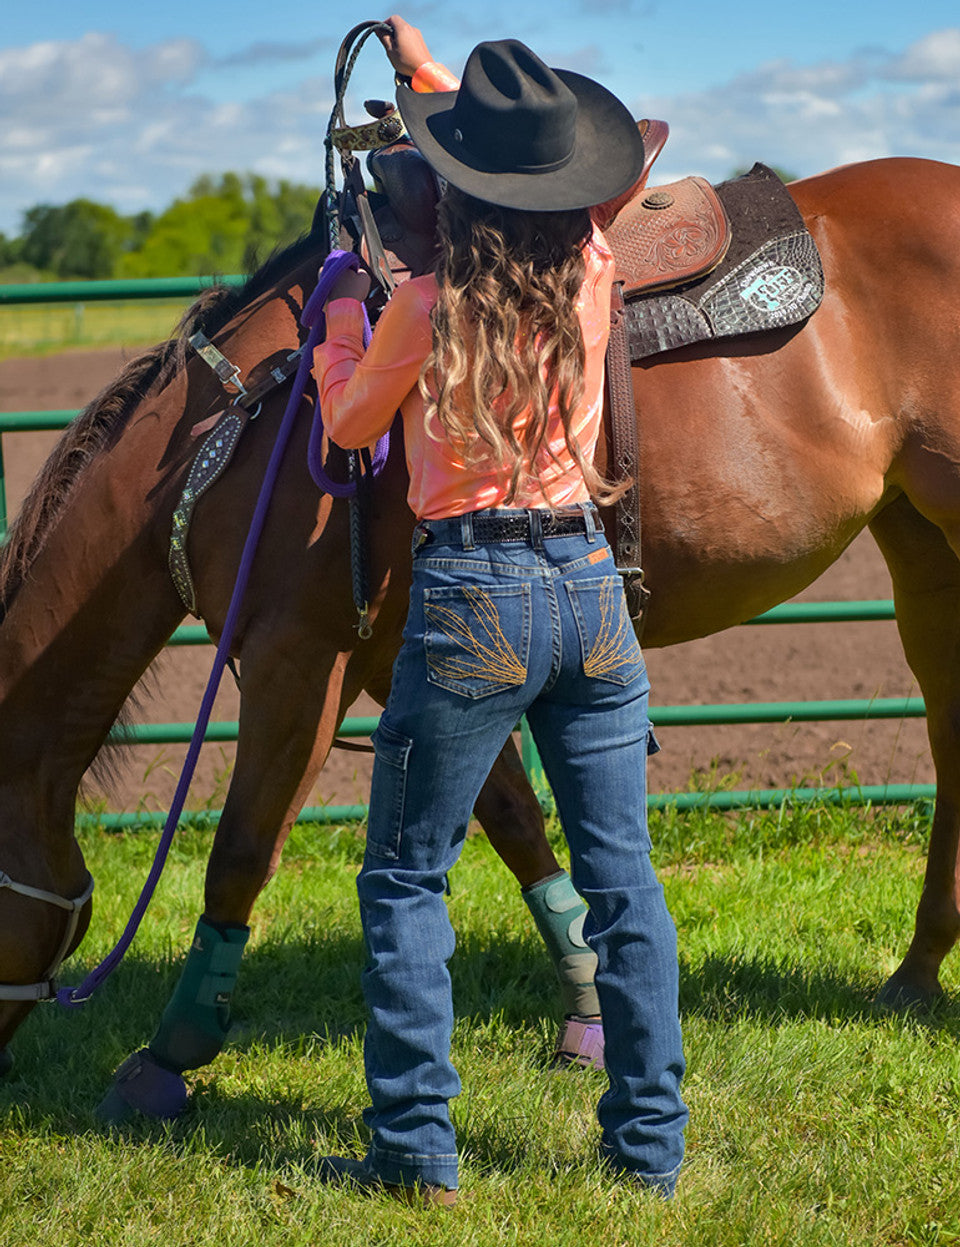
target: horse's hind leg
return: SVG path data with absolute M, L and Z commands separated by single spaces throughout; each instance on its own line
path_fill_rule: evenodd
M 937 793 L 924 881 L 917 913 L 914 937 L 903 962 L 881 991 L 880 1000 L 895 1005 L 928 1002 L 941 993 L 939 967 L 960 935 L 960 557 L 940 529 L 921 516 L 905 497 L 901 497 L 871 522 L 871 529 L 886 559 L 892 577 L 898 625 L 905 653 L 925 700 L 929 738 L 936 772 Z
M 587 946 L 581 933 L 587 908 L 574 889 L 568 873 L 561 868 L 545 836 L 543 816 L 513 741 L 509 739 L 496 761 L 477 800 L 474 811 L 493 847 L 520 883 L 521 893 L 553 962 L 560 987 L 564 1022 L 557 1043 L 557 1057 L 588 1064 L 595 1059 L 596 1030 L 599 1034 L 599 1005 L 594 984 L 597 957 Z

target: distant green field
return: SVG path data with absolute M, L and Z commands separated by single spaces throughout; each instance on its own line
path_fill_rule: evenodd
M 0 308 L 0 358 L 53 354 L 72 349 L 89 349 L 121 345 L 135 347 L 147 346 L 163 340 L 171 335 L 187 303 L 181 299 L 155 299 L 136 301 L 13 305 Z

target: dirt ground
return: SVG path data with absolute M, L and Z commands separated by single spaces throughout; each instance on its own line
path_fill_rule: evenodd
M 646 654 L 652 685 L 652 717 L 656 722 L 656 707 L 675 704 L 916 696 L 918 691 L 901 653 L 894 623 L 738 627 L 720 635 Z M 933 781 L 923 720 L 660 729 L 662 752 L 650 761 L 651 792 L 687 789 L 694 773 L 736 774 L 736 787 L 774 787 L 834 781 L 853 771 L 863 784 Z M 121 349 L 41 358 L 0 360 L 0 411 L 22 411 L 81 407 L 117 374 L 126 357 Z M 144 718 L 153 721 L 192 721 L 196 716 L 213 656 L 212 647 L 187 647 L 169 651 L 161 660 Z M 109 808 L 167 808 L 186 748 L 130 748 L 122 773 L 108 799 Z M 886 569 L 868 534 L 858 538 L 839 561 L 801 596 L 801 600 L 889 598 L 892 594 Z M 367 756 L 333 751 L 309 803 L 353 804 L 367 800 L 370 764 Z M 4 434 L 3 440 L 8 506 L 12 516 L 57 434 Z M 187 806 L 221 805 L 232 759 L 232 747 L 206 744 Z M 228 675 L 212 717 L 227 720 L 237 718 L 237 694 Z M 377 709 L 364 699 L 350 713 L 373 714 Z

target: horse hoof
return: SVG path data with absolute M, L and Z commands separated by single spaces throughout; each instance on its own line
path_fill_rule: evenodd
M 925 1010 L 933 1008 L 943 995 L 943 990 L 938 984 L 935 989 L 922 988 L 917 983 L 900 976 L 898 971 L 882 987 L 875 998 L 875 1002 L 879 1007 L 899 1012 L 918 1009 Z
M 116 1072 L 112 1086 L 96 1110 L 97 1117 L 107 1125 L 122 1125 L 132 1120 L 138 1115 L 157 1120 L 173 1120 L 183 1112 L 188 1102 L 187 1088 L 182 1076 L 161 1066 L 146 1047 L 124 1060 Z
M 13 1058 L 6 1049 L 0 1049 L 0 1078 L 4 1077 L 11 1071 L 13 1064 Z

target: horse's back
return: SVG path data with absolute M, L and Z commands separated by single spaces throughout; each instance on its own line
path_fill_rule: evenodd
M 960 167 L 927 159 L 907 157 L 893 157 L 842 166 L 789 184 L 789 189 L 814 236 L 827 252 L 838 237 L 846 240 L 850 249 L 869 258 L 882 256 L 895 267 L 888 274 L 899 282 L 910 265 L 925 259 L 946 263 L 951 270 L 960 260 Z

